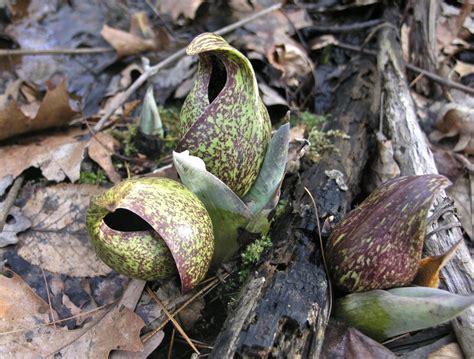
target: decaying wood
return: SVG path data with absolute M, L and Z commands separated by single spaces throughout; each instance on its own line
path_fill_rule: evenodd
M 436 35 L 436 22 L 439 11 L 439 2 L 436 0 L 419 0 L 411 3 L 413 10 L 412 20 L 410 25 L 409 48 L 410 63 L 423 69 L 437 74 L 437 55 L 438 53 Z M 433 83 L 426 79 L 420 79 L 415 86 L 417 92 L 421 92 L 427 95 L 439 94 L 441 91 L 439 85 Z
M 384 108 L 384 128 L 389 128 L 386 135 L 392 140 L 395 150 L 395 158 L 401 170 L 402 175 L 438 173 L 426 138 L 418 124 L 414 105 L 410 95 L 402 65 L 400 46 L 392 29 L 386 28 L 379 34 L 379 45 L 378 66 L 380 77 L 380 86 L 385 95 Z M 467 247 L 463 243 L 454 257 L 442 272 L 443 282 L 449 291 L 461 294 L 471 294 L 474 290 L 474 266 Z M 459 222 L 454 213 L 448 212 L 441 216 L 438 221 L 434 221 L 432 230 L 448 224 L 453 224 L 452 228 L 441 231 L 427 238 L 425 244 L 425 250 L 427 255 L 438 255 L 445 252 L 462 238 L 462 233 L 459 227 Z M 474 357 L 474 308 L 470 308 L 453 321 L 453 327 L 460 345 L 467 357 Z M 386 16 L 387 20 L 395 19 L 394 9 L 387 8 Z M 440 197 L 439 202 L 443 202 L 447 195 L 443 193 Z
M 293 175 L 286 179 L 283 189 L 285 195 L 290 195 L 290 204 L 271 233 L 273 246 L 269 257 L 251 277 L 241 294 L 236 308 L 228 317 L 211 353 L 211 358 L 252 357 L 289 357 L 317 358 L 320 352 L 328 317 L 328 284 L 320 256 L 320 248 L 314 211 L 304 186 L 316 197 L 321 224 L 329 218 L 339 218 L 349 209 L 354 197 L 358 194 L 363 169 L 367 160 L 367 123 L 373 115 L 371 111 L 372 96 L 375 80 L 375 67 L 367 60 L 357 60 L 347 68 L 341 79 L 341 84 L 336 91 L 334 111 L 328 124 L 330 129 L 338 129 L 350 135 L 350 139 L 335 138 L 334 142 L 338 150 L 324 156 L 320 162 L 305 167 L 299 175 Z M 330 170 L 339 171 L 343 182 L 336 183 L 334 176 L 327 176 Z

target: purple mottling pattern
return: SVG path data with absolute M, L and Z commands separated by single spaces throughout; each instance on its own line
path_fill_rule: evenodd
M 271 125 L 268 113 L 259 96 L 257 84 L 254 72 L 250 63 L 242 54 L 225 42 L 222 38 L 213 34 L 206 33 L 199 36 L 188 47 L 188 54 L 199 54 L 200 60 L 197 79 L 181 111 L 181 139 L 177 148 L 178 153 L 189 149 L 190 154 L 202 158 L 206 164 L 207 169 L 230 187 L 235 193 L 241 197 L 250 189 L 258 174 L 262 164 L 271 135 Z M 220 59 L 226 68 L 227 74 L 227 80 L 222 90 L 209 105 L 207 97 L 207 91 L 212 68 L 209 58 L 211 54 Z
M 348 292 L 354 292 L 403 286 L 411 283 L 417 271 L 419 258 L 421 258 L 427 214 L 437 193 L 450 184 L 448 179 L 439 175 L 423 175 L 400 177 L 385 183 L 378 188 L 358 207 L 349 213 L 338 225 L 329 238 L 326 250 L 328 269 L 335 284 L 341 289 Z
M 88 211 L 87 222 L 92 242 L 99 255 L 105 262 L 118 271 L 143 279 L 167 277 L 177 269 L 180 276 L 183 292 L 190 290 L 203 279 L 208 270 L 214 250 L 214 240 L 211 220 L 203 205 L 195 195 L 178 182 L 163 178 L 144 178 L 125 181 L 115 186 L 94 199 Z M 139 232 L 118 232 L 107 227 L 102 220 L 106 214 L 114 211 L 119 208 L 124 208 L 134 213 L 150 224 L 157 233 Z M 164 262 L 158 262 L 155 256 L 150 256 L 149 250 L 160 256 Z M 163 273 L 153 273 L 154 270 L 163 270 Z

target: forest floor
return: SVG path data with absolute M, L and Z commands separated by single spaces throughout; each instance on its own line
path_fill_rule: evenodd
M 64 357 L 205 357 L 226 346 L 224 335 L 237 336 L 230 353 L 259 357 L 281 357 L 293 352 L 303 356 L 322 351 L 322 357 L 460 357 L 474 355 L 462 338 L 465 329 L 454 329 L 450 323 L 403 336 L 382 344 L 331 323 L 329 339 L 322 343 L 330 313 L 322 309 L 330 302 L 320 240 L 325 240 L 333 227 L 329 222 L 340 219 L 387 179 L 411 173 L 402 157 L 411 150 L 390 143 L 392 127 L 379 119 L 390 117 L 391 98 L 382 96 L 384 71 L 380 67 L 384 31 L 394 31 L 401 61 L 400 88 L 406 88 L 421 137 L 437 172 L 449 178 L 453 185 L 446 190 L 453 203 L 462 226 L 463 246 L 472 257 L 474 168 L 474 101 L 474 20 L 470 1 L 391 2 L 378 0 L 293 2 L 277 5 L 270 0 L 192 1 L 55 1 L 19 0 L 0 3 L 0 166 L 0 251 L 3 276 L 0 280 L 0 357 L 32 357 L 60 355 Z M 171 152 L 176 148 L 181 107 L 192 86 L 198 63 L 197 56 L 187 56 L 183 49 L 202 32 L 217 32 L 249 58 L 255 71 L 261 96 L 275 129 L 285 122 L 285 115 L 290 110 L 291 138 L 289 161 L 280 199 L 273 213 L 271 232 L 242 249 L 226 267 L 210 274 L 196 289 L 183 295 L 176 277 L 167 282 L 134 280 L 113 271 L 98 258 L 89 241 L 84 217 L 92 197 L 125 179 L 149 176 L 178 177 L 171 167 Z M 315 314 L 323 323 L 309 326 L 307 317 L 282 322 L 272 330 L 255 317 L 230 335 L 225 329 L 233 328 L 232 316 L 245 310 L 242 297 L 263 277 L 269 286 L 259 288 L 258 300 L 275 300 L 275 284 L 285 288 L 303 279 L 321 281 L 277 300 L 294 300 L 299 295 L 306 300 L 295 311 L 322 306 Z M 146 91 L 151 85 L 164 128 L 164 137 L 151 138 L 143 133 L 140 116 Z M 336 168 L 345 174 L 348 190 L 336 181 L 329 187 L 324 171 Z M 473 293 L 473 272 L 467 274 L 467 284 L 460 294 Z M 452 273 L 443 273 L 441 287 L 451 290 L 449 283 Z M 279 308 L 264 309 L 286 318 L 292 315 Z M 320 213 L 316 213 L 305 189 L 314 195 Z M 302 154 L 304 138 L 312 144 Z M 296 282 L 280 276 L 294 274 Z M 313 259 L 299 257 L 305 250 Z M 401 89 L 399 102 L 406 101 Z M 466 266 L 472 270 L 472 258 Z

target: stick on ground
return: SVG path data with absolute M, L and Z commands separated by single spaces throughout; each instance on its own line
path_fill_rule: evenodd
M 115 112 L 118 108 L 122 106 L 133 93 L 150 78 L 157 74 L 159 71 L 175 62 L 185 55 L 185 49 L 181 49 L 161 62 L 145 70 L 140 76 L 123 94 L 117 104 L 109 109 L 102 117 L 92 130 L 95 132 L 99 132 L 105 125 L 107 121 Z M 282 4 L 275 4 L 248 17 L 228 26 L 222 28 L 215 32 L 218 35 L 224 35 L 255 20 L 281 8 Z

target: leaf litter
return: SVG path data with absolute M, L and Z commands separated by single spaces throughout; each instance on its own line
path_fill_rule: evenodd
M 0 103 L 19 120 L 20 128 L 17 133 L 10 126 L 0 132 L 9 141 L 0 146 L 0 196 L 19 174 L 32 167 L 38 168 L 47 181 L 72 182 L 58 185 L 37 185 L 27 189 L 10 213 L 16 222 L 12 228 L 6 226 L 4 232 L 12 233 L 7 242 L 20 238 L 20 245 L 7 247 L 7 264 L 13 265 L 30 286 L 14 280 L 12 287 L 35 305 L 25 308 L 25 315 L 40 316 L 40 323 L 49 323 L 51 316 L 46 294 L 49 289 L 55 318 L 80 315 L 101 305 L 112 305 L 123 289 L 124 280 L 96 261 L 87 241 L 82 216 L 91 195 L 100 191 L 99 187 L 72 184 L 80 178 L 81 168 L 91 160 L 104 169 L 111 182 L 116 183 L 127 176 L 128 164 L 121 168 L 111 156 L 114 151 L 123 153 L 109 132 L 101 132 L 91 137 L 88 131 L 76 128 L 61 132 L 52 129 L 67 126 L 77 115 L 70 98 L 78 99 L 83 113 L 89 122 L 108 109 L 118 105 L 125 90 L 144 69 L 135 54 L 156 50 L 145 54 L 153 58 L 163 56 L 170 41 L 180 46 L 187 43 L 190 36 L 183 24 L 202 26 L 201 13 L 212 12 L 213 5 L 199 1 L 164 1 L 134 9 L 97 2 L 42 3 L 34 0 L 26 10 L 15 9 L 15 20 L 10 24 L 7 32 L 15 43 L 24 48 L 40 49 L 58 47 L 84 48 L 111 46 L 99 32 L 104 28 L 116 38 L 110 43 L 116 50 L 94 55 L 76 56 L 24 56 L 14 59 L 14 76 L 1 99 Z M 288 108 L 302 107 L 302 100 L 295 101 L 294 88 L 312 81 L 313 66 L 322 68 L 318 55 L 337 42 L 327 41 L 311 49 L 299 40 L 301 33 L 306 39 L 318 11 L 338 11 L 377 2 L 362 2 L 336 7 L 319 6 L 319 10 L 289 8 L 285 16 L 278 11 L 248 24 L 233 39 L 257 64 L 260 88 L 267 106 Z M 64 356 L 84 353 L 92 357 L 106 357 L 113 348 L 140 350 L 138 334 L 142 324 L 130 310 L 121 308 L 116 305 L 76 319 L 68 328 L 47 326 L 17 336 L 7 345 L 18 345 L 14 350 L 31 350 L 31 343 L 44 345 L 49 354 L 59 349 Z M 151 79 L 159 104 L 174 103 L 188 93 L 196 67 L 196 59 L 187 56 Z M 469 44 L 456 26 L 460 14 L 443 3 L 440 30 L 448 29 L 439 36 L 445 56 L 463 51 Z M 470 132 L 464 128 L 457 133 L 441 139 L 436 145 L 450 155 L 443 156 L 445 166 L 451 165 L 459 171 L 451 178 L 456 185 L 459 178 L 460 203 L 467 209 L 469 178 L 463 171 L 452 152 L 460 135 Z M 356 358 L 356 353 L 383 353 L 383 349 L 353 331 L 347 335 L 345 351 Z M 151 329 L 164 319 L 163 313 L 145 293 L 137 306 L 137 311 Z M 266 6 L 265 1 L 234 1 L 228 2 L 234 19 L 243 19 Z M 378 176 L 392 177 L 396 172 L 392 148 L 380 148 L 380 162 L 374 169 Z M 137 115 L 142 91 L 111 118 L 122 122 L 118 125 L 123 129 Z M 174 308 L 185 300 L 173 284 L 168 283 L 157 290 L 161 301 Z M 456 59 L 453 63 L 454 77 L 470 76 L 472 65 L 466 61 Z M 127 322 L 134 323 L 126 335 L 116 334 L 124 341 L 111 343 L 105 334 L 115 333 L 112 322 L 126 330 Z M 196 320 L 201 305 L 197 302 L 195 309 L 181 315 L 191 322 Z M 152 351 L 163 339 L 163 332 L 153 338 Z M 461 30 L 472 29 L 471 18 L 467 16 Z M 32 222 L 31 228 L 20 224 L 18 215 Z M 132 165 L 132 173 L 144 173 L 143 167 Z M 57 90 L 57 99 L 49 103 L 48 94 Z M 74 340 L 80 331 L 87 332 L 82 339 Z M 91 340 L 92 336 L 99 338 L 100 348 Z M 125 352 L 112 352 L 112 357 L 120 357 Z M 330 76 L 323 75 L 320 83 L 325 84 Z M 333 65 L 326 73 L 338 73 Z M 58 87 L 44 85 L 50 79 Z M 469 159 L 466 147 L 459 150 Z M 467 104 L 458 96 L 459 107 Z M 42 298 L 31 299 L 36 291 Z M 48 340 L 58 346 L 47 347 Z M 48 282 L 45 288 L 41 271 Z M 29 126 L 36 121 L 40 127 Z M 41 105 L 45 108 L 39 118 Z M 41 129 L 41 134 L 31 133 Z M 21 257 L 16 257 L 16 248 Z
M 98 259 L 88 239 L 85 224 L 85 212 L 92 196 L 103 191 L 99 186 L 88 185 L 59 184 L 59 185 L 40 188 L 33 193 L 31 198 L 27 199 L 21 213 L 33 222 L 29 231 L 20 235 L 19 240 L 18 254 L 26 260 L 51 272 L 81 277 L 110 274 L 111 269 Z
M 59 324 L 51 325 L 50 310 L 47 302 L 37 296 L 25 282 L 16 273 L 8 271 L 10 278 L 4 275 L 0 276 L 0 306 L 3 320 L 1 325 L 0 342 L 0 356 L 5 357 L 28 357 L 37 356 L 46 357 L 57 353 L 65 357 L 73 357 L 80 353 L 91 358 L 106 358 L 112 350 L 140 351 L 143 347 L 139 334 L 144 324 L 143 320 L 129 308 L 121 304 L 130 301 L 130 297 L 139 297 L 141 292 L 136 290 L 135 286 L 130 286 L 131 290 L 126 291 L 121 301 L 110 307 L 91 312 L 88 322 L 80 329 L 69 330 Z

